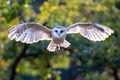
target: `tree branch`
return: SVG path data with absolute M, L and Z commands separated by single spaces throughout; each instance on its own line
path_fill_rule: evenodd
M 112 68 L 113 72 L 113 76 L 115 80 L 120 80 L 117 74 L 118 73 L 118 69 L 116 68 Z
M 11 67 L 11 72 L 10 79 L 8 80 L 14 80 L 16 73 L 16 68 L 18 64 L 25 54 L 25 53 L 27 49 L 27 46 L 29 45 L 25 45 L 22 50 L 22 51 L 18 57 L 16 58 Z

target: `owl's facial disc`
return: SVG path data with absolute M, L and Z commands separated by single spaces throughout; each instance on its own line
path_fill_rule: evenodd
M 52 33 L 53 37 L 60 38 L 61 38 L 65 37 L 66 33 L 65 28 L 61 26 L 58 26 L 54 28 L 53 29 Z
M 60 35 L 61 34 L 65 32 L 66 31 L 61 29 L 59 30 L 55 30 L 54 32 Z

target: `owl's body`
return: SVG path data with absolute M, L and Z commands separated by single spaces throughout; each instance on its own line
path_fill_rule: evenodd
M 79 33 L 84 37 L 92 41 L 102 41 L 109 37 L 113 32 L 113 30 L 103 25 L 102 25 L 95 23 L 89 23 L 80 22 L 73 24 L 66 28 L 62 26 L 57 26 L 52 29 L 49 29 L 42 25 L 37 23 L 26 23 L 17 25 L 9 29 L 9 33 L 8 37 L 12 40 L 15 39 L 17 41 L 21 41 L 21 42 L 29 44 L 37 42 L 41 40 L 51 40 L 50 44 L 48 45 L 47 49 L 52 52 L 56 51 L 56 48 L 58 51 L 62 47 L 66 48 L 69 47 L 70 43 L 69 42 L 65 40 L 66 35 L 68 34 Z
M 60 50 L 61 47 L 65 47 L 65 48 L 69 47 L 70 43 L 65 40 L 66 34 L 66 29 L 64 27 L 60 26 L 57 26 L 53 28 L 51 32 L 52 34 L 52 40 L 50 44 L 49 44 L 47 49 L 50 51 L 55 51 L 56 49 Z

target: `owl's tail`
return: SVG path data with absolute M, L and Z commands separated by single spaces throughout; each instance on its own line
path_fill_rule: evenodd
M 56 51 L 56 49 L 60 49 L 60 47 L 64 47 L 65 48 L 69 47 L 70 43 L 68 41 L 64 40 L 62 43 L 58 44 L 54 43 L 56 42 L 51 41 L 47 48 L 48 50 L 52 52 Z

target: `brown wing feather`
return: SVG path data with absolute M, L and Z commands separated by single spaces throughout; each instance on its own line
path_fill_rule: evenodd
M 105 26 L 100 24 L 95 23 L 91 23 L 87 22 L 89 23 L 77 22 L 79 23 L 76 23 L 72 25 L 67 28 L 66 29 L 67 34 L 78 33 L 79 33 L 84 37 L 90 40 L 95 41 L 102 41 L 109 37 L 113 32 L 113 30 L 108 27 Z
M 20 24 L 13 27 L 8 30 L 8 36 L 11 40 L 15 39 L 16 41 L 20 41 L 24 43 L 34 43 L 39 41 L 40 40 L 51 40 L 51 30 L 40 24 L 34 23 L 22 23 L 24 24 Z

